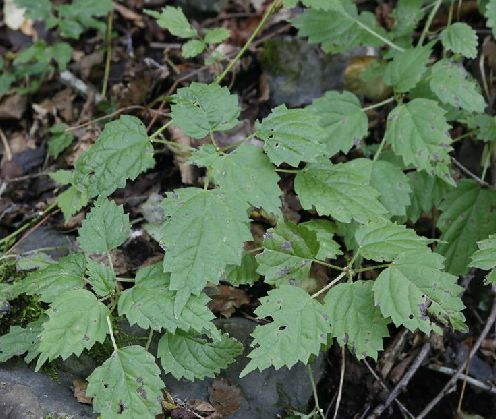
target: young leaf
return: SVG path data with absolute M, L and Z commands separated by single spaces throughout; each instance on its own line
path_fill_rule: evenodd
M 99 262 L 95 262 L 95 261 L 87 257 L 87 267 L 88 281 L 95 292 L 98 296 L 102 297 L 106 296 L 110 294 L 115 290 L 116 282 L 116 277 L 114 272 L 112 268 L 104 264 Z
M 29 295 L 39 295 L 42 302 L 52 302 L 62 293 L 66 291 L 81 289 L 84 287 L 84 277 L 86 266 L 86 259 L 84 255 L 79 253 L 73 253 L 60 259 L 56 264 L 52 264 L 42 269 L 30 273 L 24 280 L 19 282 L 20 290 Z
M 221 28 L 217 28 L 207 29 L 205 31 L 204 42 L 208 44 L 219 44 L 223 42 L 229 38 L 230 36 L 230 32 L 228 29 L 220 27 Z
M 346 345 L 355 355 L 360 360 L 366 357 L 377 359 L 378 351 L 383 350 L 383 337 L 389 336 L 387 325 L 389 321 L 383 317 L 380 310 L 374 303 L 374 295 L 372 289 L 373 281 L 357 281 L 353 283 L 339 284 L 332 288 L 327 294 L 324 301 L 324 309 L 328 314 L 331 327 L 331 335 L 337 339 L 338 343 L 342 346 Z
M 476 138 L 485 141 L 496 141 L 496 117 L 491 115 L 485 114 L 476 114 L 468 117 L 466 122 L 469 128 L 476 131 Z
M 193 38 L 197 36 L 197 32 L 188 21 L 181 8 L 177 7 L 165 6 L 160 13 L 150 10 L 145 10 L 145 13 L 157 19 L 157 24 L 161 27 L 168 30 L 171 34 L 180 38 Z
M 197 379 L 202 380 L 207 377 L 212 378 L 222 370 L 226 368 L 235 361 L 235 358 L 243 352 L 243 345 L 236 340 L 231 338 L 227 335 L 222 335 L 221 340 L 210 342 L 198 336 L 180 332 L 175 334 L 167 334 L 163 335 L 159 342 L 158 347 L 157 356 L 161 358 L 161 365 L 166 373 L 171 373 L 175 378 L 179 380 L 184 378 L 190 381 Z
M 240 266 L 234 265 L 228 265 L 225 270 L 221 278 L 222 281 L 226 281 L 235 286 L 245 284 L 252 284 L 256 282 L 259 278 L 259 274 L 257 273 L 258 265 L 255 256 L 251 253 L 247 252 L 243 254 Z
M 387 143 L 391 145 L 394 152 L 403 158 L 405 165 L 414 165 L 417 169 L 426 171 L 430 174 L 434 172 L 438 165 L 446 167 L 450 162 L 449 152 L 451 151 L 451 139 L 448 135 L 449 125 L 444 117 L 445 112 L 435 101 L 427 99 L 414 99 L 408 103 L 397 106 L 388 116 L 385 135 Z
M 331 156 L 341 151 L 347 153 L 353 146 L 358 144 L 368 134 L 368 117 L 362 109 L 359 99 L 353 93 L 346 91 L 341 93 L 336 91 L 330 91 L 323 96 L 315 100 L 308 109 L 320 117 L 320 126 L 325 130 L 326 138 L 324 141 L 327 147 L 327 154 Z
M 42 324 L 45 319 L 36 321 L 29 323 L 25 328 L 17 326 L 11 326 L 9 332 L 0 337 L 0 362 L 5 362 L 15 356 L 20 356 L 27 352 L 28 352 L 27 359 L 32 359 L 37 354 L 37 350 L 39 339 L 39 335 L 42 330 Z
M 101 413 L 103 418 L 115 418 L 119 417 L 147 419 L 154 419 L 156 415 L 162 412 L 161 404 L 163 383 L 160 377 L 160 371 L 153 356 L 141 346 L 129 346 L 116 351 L 99 367 L 88 377 L 88 384 L 86 395 L 93 398 L 94 411 Z
M 467 24 L 463 22 L 454 22 L 443 30 L 440 35 L 441 41 L 445 49 L 450 50 L 456 54 L 460 54 L 468 58 L 475 58 L 477 55 L 477 47 L 478 41 L 476 32 Z
M 106 320 L 110 312 L 105 305 L 98 301 L 95 295 L 85 289 L 63 292 L 53 302 L 47 312 L 49 319 L 44 323 L 40 338 L 39 351 L 41 355 L 37 362 L 36 371 L 48 360 L 51 361 L 59 356 L 66 360 L 71 354 L 80 355 L 84 349 L 89 349 L 97 342 L 104 342 L 108 332 Z
M 238 118 L 240 111 L 237 96 L 230 94 L 229 90 L 216 84 L 204 84 L 195 82 L 187 87 L 178 89 L 177 93 L 173 97 L 173 104 L 171 108 L 172 118 L 173 124 L 180 128 L 184 134 L 195 139 L 201 139 L 210 134 L 217 131 L 225 131 L 234 127 L 239 123 Z
M 113 9 L 113 4 L 111 0 L 75 0 L 68 4 L 60 4 L 55 7 L 60 18 L 58 22 L 62 35 L 71 38 L 77 39 L 86 28 L 94 28 L 100 31 L 105 30 L 105 24 L 93 18 L 105 16 Z
M 211 170 L 211 174 L 216 183 L 230 196 L 234 196 L 258 208 L 262 208 L 276 215 L 280 215 L 281 202 L 279 197 L 281 192 L 278 186 L 279 179 L 271 162 L 261 149 L 252 145 L 244 144 L 228 155 L 218 155 L 212 145 L 203 146 L 199 151 L 203 154 L 208 151 L 206 158 L 197 160 L 192 155 L 192 160 L 202 165 L 207 165 Z
M 83 208 L 89 201 L 89 197 L 87 191 L 82 191 L 78 190 L 75 186 L 71 186 L 63 192 L 56 196 L 56 200 L 57 204 L 61 210 L 64 216 L 64 219 L 67 221 L 75 214 Z
M 256 256 L 257 261 L 259 264 L 258 273 L 265 276 L 265 282 L 277 286 L 290 283 L 293 284 L 297 281 L 302 282 L 308 280 L 312 261 L 316 257 L 319 250 L 319 244 L 317 240 L 316 233 L 300 225 L 288 221 L 278 223 L 274 229 L 270 229 L 265 233 L 263 243 L 264 251 Z
M 355 238 L 359 247 L 360 255 L 367 259 L 370 259 L 379 262 L 392 260 L 400 254 L 409 251 L 429 251 L 427 245 L 429 241 L 423 237 L 417 236 L 414 230 L 408 229 L 404 225 L 400 225 L 387 221 L 381 221 L 360 226 L 355 233 Z
M 260 318 L 271 316 L 273 321 L 268 324 L 256 327 L 252 334 L 253 340 L 250 346 L 254 348 L 248 356 L 251 360 L 241 373 L 241 378 L 256 369 L 262 370 L 271 367 L 278 369 L 284 366 L 291 367 L 300 361 L 306 364 L 311 355 L 318 355 L 321 345 L 327 343 L 327 336 L 330 331 L 329 317 L 322 305 L 308 295 L 303 289 L 288 285 L 284 285 L 279 288 L 269 291 L 268 296 L 260 298 L 261 304 L 254 313 Z
M 486 284 L 496 284 L 496 270 L 494 269 L 496 266 L 496 235 L 492 234 L 488 238 L 477 243 L 478 249 L 479 250 L 475 251 L 471 258 L 470 266 L 485 270 L 491 270 L 491 272 L 487 275 L 485 280 Z
M 257 123 L 256 130 L 256 136 L 264 141 L 264 149 L 270 159 L 275 165 L 279 165 L 284 162 L 293 166 L 297 166 L 301 162 L 314 162 L 318 157 L 326 154 L 326 147 L 322 144 L 325 140 L 325 133 L 319 124 L 319 117 L 308 109 L 287 109 L 285 105 L 277 106 L 262 122 Z
M 441 102 L 469 112 L 475 112 L 482 113 L 486 105 L 483 97 L 480 92 L 476 83 L 461 65 L 456 64 L 446 60 L 439 60 L 432 68 L 432 73 L 430 83 L 430 87 L 440 100 Z
M 342 254 L 339 244 L 333 240 L 333 236 L 337 231 L 336 227 L 331 221 L 320 219 L 314 219 L 300 224 L 309 230 L 315 232 L 317 240 L 319 244 L 319 250 L 315 258 L 322 260 L 335 258 L 338 255 Z
M 315 208 L 320 215 L 329 215 L 344 223 L 349 223 L 352 219 L 362 223 L 381 218 L 387 211 L 378 200 L 379 193 L 369 185 L 369 163 L 364 159 L 333 165 L 327 162 L 307 166 L 296 175 L 295 182 L 295 190 L 304 209 L 310 209 Z
M 65 124 L 57 124 L 52 126 L 49 131 L 52 135 L 48 142 L 48 154 L 53 157 L 56 158 L 71 144 L 74 138 L 74 135 L 70 133 L 65 131 L 68 125 Z
M 206 45 L 203 41 L 199 40 L 190 40 L 184 44 L 183 45 L 181 51 L 182 56 L 185 58 L 191 58 L 195 57 L 203 52 L 206 47 Z
M 393 87 L 396 92 L 402 93 L 407 92 L 416 86 L 426 71 L 431 53 L 431 45 L 426 45 L 428 46 L 407 49 L 403 52 L 399 52 L 395 54 L 393 60 L 389 62 L 385 70 L 384 77 L 385 83 Z
M 87 190 L 90 197 L 94 197 L 98 195 L 108 196 L 118 188 L 124 187 L 127 179 L 135 180 L 138 175 L 154 166 L 153 147 L 143 124 L 138 118 L 131 116 L 122 116 L 117 120 L 106 124 L 105 128 L 94 145 L 81 155 L 75 164 L 75 170 L 73 184 L 78 190 Z
M 457 285 L 457 277 L 442 271 L 444 258 L 438 254 L 427 251 L 413 251 L 399 255 L 390 267 L 381 272 L 373 285 L 375 305 L 379 307 L 384 317 L 391 317 L 396 326 L 403 325 L 411 331 L 418 329 L 427 334 L 432 330 L 438 333 L 443 333 L 439 324 L 450 325 L 458 330 L 465 331 L 463 311 L 464 307 L 460 297 L 464 289 Z
M 130 233 L 129 215 L 124 214 L 123 206 L 117 206 L 114 202 L 104 198 L 99 198 L 96 202 L 94 206 L 83 221 L 81 227 L 78 231 L 79 235 L 78 240 L 80 246 L 86 253 L 103 253 L 108 252 L 116 248 L 126 241 Z
M 209 299 L 205 293 L 198 296 L 190 296 L 179 317 L 174 314 L 174 302 L 177 294 L 170 290 L 170 274 L 163 272 L 162 262 L 139 269 L 137 273 L 134 286 L 122 292 L 118 304 L 118 315 L 125 315 L 131 325 L 136 324 L 143 329 L 166 330 L 174 334 L 178 328 L 187 332 L 191 330 L 200 333 L 208 333 L 211 337 L 219 338 L 220 334 L 212 322 L 214 316 L 207 306 Z
M 438 221 L 438 228 L 442 231 L 437 251 L 446 257 L 447 271 L 457 275 L 462 275 L 467 272 L 470 258 L 476 249 L 476 242 L 484 239 L 496 231 L 496 192 L 483 188 L 475 181 L 467 180 L 461 180 L 456 188 L 451 190 L 445 197 L 440 206 L 442 213 Z
M 393 12 L 392 15 L 395 21 L 392 31 L 395 37 L 401 37 L 410 36 L 414 31 L 424 14 L 423 0 L 399 0 L 396 7 Z
M 415 222 L 418 220 L 422 213 L 430 213 L 432 209 L 438 207 L 444 197 L 453 187 L 437 177 L 431 176 L 424 172 L 413 172 L 408 174 L 411 186 L 413 190 L 411 201 L 411 205 L 407 210 L 407 216 L 410 221 Z
M 164 259 L 164 270 L 171 273 L 170 290 L 181 291 L 179 296 L 176 300 L 176 312 L 191 294 L 198 295 L 209 281 L 214 283 L 218 282 L 226 266 L 230 264 L 240 265 L 244 242 L 252 239 L 249 227 L 249 219 L 247 213 L 247 204 L 219 190 L 204 190 L 197 188 L 183 188 L 168 194 L 162 205 L 165 211 L 166 219 L 161 230 L 161 245 L 166 251 Z

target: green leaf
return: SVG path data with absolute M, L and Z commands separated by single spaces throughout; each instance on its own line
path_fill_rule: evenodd
M 443 333 L 439 324 L 450 325 L 458 330 L 465 330 L 463 311 L 464 307 L 460 297 L 464 289 L 457 284 L 457 277 L 442 271 L 444 258 L 439 254 L 423 251 L 414 251 L 400 255 L 391 266 L 382 272 L 373 285 L 375 305 L 379 307 L 384 317 L 391 317 L 396 326 L 403 325 L 411 331 L 418 329 L 427 334 L 432 330 L 438 333 Z
M 442 31 L 440 37 L 443 45 L 445 49 L 450 50 L 456 54 L 460 54 L 468 58 L 475 58 L 477 55 L 477 49 L 478 41 L 476 32 L 467 24 L 462 22 L 457 22 L 451 24 Z
M 408 219 L 413 222 L 417 221 L 423 213 L 430 213 L 433 208 L 437 208 L 448 191 L 449 192 L 452 186 L 438 178 L 430 175 L 425 172 L 413 172 L 408 174 L 408 175 L 413 192 L 411 198 L 411 205 L 407 210 Z
M 177 7 L 165 6 L 160 13 L 150 10 L 145 10 L 145 13 L 157 19 L 157 24 L 161 27 L 168 30 L 171 34 L 180 38 L 193 38 L 197 36 L 197 32 L 188 21 L 181 8 Z
M 491 234 L 496 232 L 496 192 L 483 188 L 475 181 L 467 180 L 459 181 L 458 188 L 453 189 L 446 195 L 439 208 L 442 212 L 437 224 L 442 234 L 437 251 L 446 257 L 447 270 L 456 275 L 462 275 L 467 272 L 470 258 L 476 249 L 476 242 L 485 239 Z
M 65 131 L 68 125 L 65 124 L 57 124 L 52 126 L 49 131 L 52 135 L 48 141 L 48 154 L 53 157 L 56 158 L 71 144 L 74 138 L 73 134 Z
M 314 219 L 300 224 L 309 230 L 315 232 L 317 240 L 319 244 L 319 250 L 315 258 L 322 260 L 335 258 L 337 256 L 342 254 L 339 244 L 333 240 L 333 236 L 337 229 L 333 223 L 327 220 L 321 219 Z
M 254 348 L 248 356 L 251 360 L 241 373 L 241 378 L 258 368 L 260 371 L 273 366 L 276 370 L 284 366 L 291 367 L 300 361 L 306 364 L 311 355 L 317 355 L 320 351 L 321 345 L 327 343 L 327 336 L 330 331 L 329 318 L 323 306 L 307 294 L 303 289 L 288 285 L 284 285 L 279 288 L 269 291 L 268 295 L 260 299 L 261 305 L 254 311 L 259 318 L 272 317 L 273 321 L 268 324 L 256 327 L 252 334 L 253 340 L 250 346 Z
M 117 120 L 106 124 L 105 128 L 98 138 L 94 145 L 81 155 L 75 164 L 75 170 L 73 184 L 78 190 L 87 190 L 90 197 L 94 197 L 98 195 L 108 196 L 118 188 L 124 188 L 127 179 L 135 180 L 138 175 L 154 166 L 153 147 L 142 122 L 137 117 L 124 115 Z
M 295 182 L 295 190 L 298 195 L 303 208 L 309 210 L 315 207 L 319 215 L 331 216 L 344 223 L 348 223 L 353 220 L 363 223 L 381 218 L 387 211 L 378 200 L 379 193 L 369 185 L 370 164 L 365 158 L 333 165 L 329 162 L 307 166 L 296 175 Z
M 13 83 L 15 82 L 16 78 L 14 75 L 9 73 L 3 72 L 0 76 L 0 97 L 8 93 Z
M 486 276 L 485 281 L 486 284 L 496 284 L 496 270 L 494 269 L 496 266 L 496 235 L 492 234 L 488 238 L 477 243 L 478 250 L 474 252 L 471 258 L 470 266 L 485 270 L 491 270 L 491 272 Z
M 185 43 L 182 47 L 181 51 L 181 55 L 185 58 L 191 58 L 195 57 L 203 52 L 206 46 L 206 45 L 203 41 L 199 40 L 189 40 L 189 41 Z
M 198 296 L 190 296 L 179 317 L 174 314 L 174 305 L 176 293 L 170 290 L 170 274 L 163 272 L 162 262 L 139 269 L 137 273 L 134 286 L 122 292 L 118 304 L 119 315 L 125 315 L 131 325 L 136 324 L 143 329 L 166 330 L 174 334 L 178 328 L 187 332 L 191 330 L 200 333 L 208 333 L 211 337 L 219 338 L 220 334 L 212 322 L 214 316 L 207 306 L 210 299 L 203 293 Z
M 24 328 L 17 326 L 11 326 L 9 332 L 0 337 L 0 362 L 5 362 L 15 356 L 20 356 L 27 352 L 28 352 L 26 358 L 30 359 L 37 354 L 37 351 L 39 339 L 39 335 L 42 330 L 42 325 L 44 318 L 30 323 Z
M 479 90 L 476 82 L 466 71 L 462 66 L 451 62 L 447 60 L 439 60 L 432 68 L 432 73 L 430 83 L 430 87 L 442 103 L 448 104 L 460 109 L 463 109 L 469 112 L 475 112 L 482 113 L 486 105 L 484 99 Z
M 89 291 L 83 289 L 79 290 L 67 291 L 58 296 L 53 302 L 47 312 L 49 319 L 44 323 L 40 338 L 39 351 L 41 355 L 37 362 L 36 371 L 48 360 L 51 361 L 59 356 L 65 359 L 74 354 L 78 356 L 82 353 L 83 349 L 89 349 L 97 342 L 103 343 L 108 333 L 106 317 L 110 314 L 108 308 L 102 303 Z
M 42 269 L 30 273 L 24 280 L 19 282 L 22 291 L 29 295 L 39 295 L 42 302 L 53 302 L 62 292 L 81 289 L 84 287 L 84 277 L 86 266 L 86 260 L 83 254 L 77 253 L 73 253 L 60 259 L 56 264 L 52 264 Z
M 426 45 L 428 46 L 407 49 L 402 52 L 395 53 L 393 60 L 389 62 L 385 69 L 384 78 L 385 83 L 393 87 L 396 92 L 402 93 L 407 92 L 416 86 L 426 71 L 431 53 L 431 45 Z
M 30 19 L 34 20 L 43 21 L 47 20 L 51 16 L 51 12 L 52 6 L 50 0 L 15 0 L 16 7 L 25 9 L 25 16 Z
M 206 154 L 205 158 L 199 160 L 192 156 L 192 160 L 203 165 L 207 165 L 211 170 L 211 174 L 216 182 L 228 196 L 234 196 L 258 208 L 262 208 L 276 215 L 280 214 L 281 203 L 280 199 L 281 191 L 278 186 L 279 177 L 276 173 L 273 165 L 261 149 L 253 145 L 243 144 L 230 154 L 222 155 L 217 154 L 213 146 L 204 146 L 199 150 L 201 154 Z
M 251 253 L 247 252 L 243 254 L 240 266 L 234 265 L 230 265 L 226 266 L 224 273 L 221 278 L 222 281 L 226 281 L 235 286 L 245 284 L 252 284 L 256 282 L 259 278 L 259 274 L 257 273 L 258 265 L 255 256 Z
M 374 295 L 372 289 L 373 281 L 357 281 L 353 283 L 339 284 L 332 288 L 327 294 L 324 301 L 324 309 L 328 314 L 331 327 L 331 335 L 337 339 L 338 343 L 342 346 L 346 345 L 355 355 L 360 360 L 366 357 L 370 357 L 376 360 L 379 351 L 383 349 L 383 337 L 389 336 L 387 325 L 389 321 L 384 318 L 379 309 L 374 303 Z
M 205 29 L 205 31 L 204 42 L 208 44 L 219 44 L 223 42 L 229 38 L 230 36 L 230 32 L 229 30 L 225 28 L 220 27 L 218 28 Z
M 476 115 L 472 115 L 467 118 L 467 124 L 469 128 L 476 131 L 476 137 L 481 140 L 486 141 L 496 141 L 496 117 L 491 115 L 485 114 L 478 114 Z
M 66 190 L 58 195 L 56 198 L 57 204 L 62 211 L 66 221 L 68 220 L 88 203 L 89 199 L 87 192 L 78 190 L 76 187 L 72 186 Z
M 106 253 L 118 247 L 128 239 L 130 232 L 129 216 L 125 213 L 122 205 L 118 206 L 114 202 L 104 198 L 100 198 L 96 201 L 94 206 L 83 221 L 81 227 L 78 231 L 79 235 L 78 242 L 81 248 L 88 253 Z
M 105 30 L 106 26 L 103 22 L 96 20 L 95 17 L 102 17 L 107 15 L 113 8 L 112 0 L 73 0 L 71 4 L 60 4 L 56 6 L 59 17 L 58 24 L 63 36 L 77 39 L 86 28 L 93 28 L 101 32 Z
M 243 345 L 236 340 L 231 338 L 227 335 L 222 335 L 221 340 L 210 342 L 198 336 L 192 335 L 183 332 L 179 332 L 173 335 L 169 334 L 163 335 L 159 342 L 157 356 L 161 358 L 161 365 L 166 373 L 170 373 L 178 380 L 185 378 L 186 380 L 193 381 L 196 379 L 202 380 L 207 377 L 212 378 L 222 370 L 226 368 L 235 361 L 235 358 L 243 352 Z
M 99 262 L 95 262 L 95 261 L 87 257 L 87 267 L 88 281 L 91 286 L 97 295 L 101 297 L 107 296 L 111 294 L 115 289 L 116 283 L 116 277 L 114 272 L 112 268 L 104 264 Z
M 170 290 L 181 291 L 175 302 L 175 310 L 180 312 L 181 306 L 191 294 L 198 295 L 209 281 L 217 283 L 227 265 L 240 265 L 244 242 L 252 239 L 247 212 L 247 204 L 242 202 L 220 190 L 204 190 L 197 188 L 183 188 L 168 194 L 162 205 L 165 211 L 166 219 L 161 230 L 161 245 L 166 251 L 164 259 L 164 270 L 171 273 Z
M 153 356 L 141 346 L 129 346 L 116 351 L 99 367 L 88 377 L 88 384 L 86 395 L 93 398 L 93 405 L 95 412 L 101 413 L 102 418 L 115 418 L 119 417 L 126 418 L 155 419 L 156 415 L 162 412 L 161 404 L 163 383 L 160 377 L 160 371 Z
M 487 19 L 487 26 L 492 29 L 493 33 L 493 36 L 496 37 L 496 0 L 489 0 L 488 2 L 485 10 L 485 14 L 484 14 Z
M 316 233 L 301 225 L 297 225 L 289 221 L 278 223 L 275 228 L 267 230 L 264 236 L 263 246 L 264 251 L 256 256 L 256 259 L 259 264 L 258 273 L 265 276 L 265 282 L 277 286 L 290 283 L 290 284 L 301 283 L 308 280 L 312 261 L 316 257 L 319 250 Z
M 362 45 L 373 46 L 381 46 L 383 42 L 361 27 L 356 21 L 357 20 L 377 33 L 387 38 L 385 31 L 378 26 L 374 15 L 369 12 L 363 12 L 359 16 L 355 5 L 350 2 L 345 2 L 344 9 L 338 10 L 319 10 L 311 9 L 307 10 L 291 21 L 298 30 L 299 37 L 308 37 L 309 43 L 321 43 L 323 50 L 327 53 L 341 53 Z
M 273 109 L 270 115 L 256 125 L 256 136 L 264 141 L 264 149 L 270 159 L 275 165 L 279 165 L 284 162 L 296 167 L 301 161 L 308 162 L 314 162 L 318 157 L 326 154 L 326 147 L 322 144 L 325 140 L 325 133 L 319 124 L 319 117 L 308 109 L 287 109 L 284 104 Z
M 391 215 L 402 216 L 406 215 L 406 209 L 411 203 L 410 195 L 412 191 L 408 178 L 399 167 L 387 161 L 377 161 L 371 162 L 370 181 L 370 186 L 380 193 L 379 201 L 387 210 Z
M 429 242 L 426 238 L 418 236 L 414 230 L 406 228 L 404 225 L 400 225 L 387 221 L 382 221 L 360 226 L 355 233 L 355 238 L 359 247 L 360 255 L 367 259 L 370 259 L 379 262 L 386 261 L 390 261 L 402 253 L 412 251 L 429 250 L 427 246 Z
M 225 131 L 234 127 L 239 123 L 238 118 L 240 111 L 237 95 L 232 95 L 226 87 L 222 87 L 216 84 L 204 84 L 194 82 L 187 87 L 178 89 L 177 93 L 173 97 L 173 104 L 171 108 L 172 118 L 173 124 L 179 127 L 183 132 L 186 135 L 196 139 L 201 139 L 210 134 L 217 131 Z
M 452 149 L 450 145 L 451 139 L 448 134 L 450 127 L 445 118 L 445 111 L 434 101 L 427 99 L 414 99 L 408 103 L 397 106 L 388 116 L 385 135 L 387 143 L 391 145 L 394 152 L 401 157 L 406 165 L 414 165 L 417 169 L 426 171 L 431 174 L 439 169 L 446 170 L 450 162 L 449 153 Z
M 413 33 L 424 14 L 423 0 L 399 0 L 396 7 L 393 12 L 392 15 L 395 21 L 392 31 L 395 37 L 402 37 L 409 36 Z
M 336 91 L 330 91 L 323 96 L 315 100 L 308 109 L 320 117 L 320 126 L 325 130 L 326 136 L 324 141 L 327 147 L 327 152 L 330 157 L 340 151 L 347 153 L 354 145 L 358 145 L 363 138 L 368 134 L 368 117 L 362 109 L 359 99 L 353 93 L 346 91 L 340 93 Z

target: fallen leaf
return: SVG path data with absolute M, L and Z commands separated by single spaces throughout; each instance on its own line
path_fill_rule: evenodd
M 209 395 L 209 400 L 213 407 L 224 417 L 234 414 L 240 408 L 243 398 L 239 389 L 239 388 L 224 379 L 217 379 L 212 382 L 208 389 Z
M 73 383 L 73 390 L 74 396 L 77 400 L 80 403 L 92 405 L 92 398 L 86 396 L 87 382 L 83 380 L 79 379 L 74 379 L 72 385 Z
M 209 289 L 209 293 L 208 293 L 211 299 L 209 306 L 211 310 L 222 315 L 227 318 L 231 317 L 236 310 L 243 305 L 250 303 L 250 300 L 244 290 L 225 285 L 220 285 Z
M 26 109 L 27 102 L 27 98 L 17 93 L 4 97 L 0 102 L 0 119 L 21 119 Z

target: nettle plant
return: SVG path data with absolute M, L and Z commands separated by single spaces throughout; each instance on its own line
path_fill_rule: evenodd
M 107 125 L 95 143 L 76 161 L 74 170 L 55 172 L 54 179 L 69 186 L 56 200 L 67 219 L 94 200 L 77 237 L 81 250 L 28 275 L 25 279 L 3 286 L 2 293 L 11 299 L 21 294 L 33 295 L 49 305 L 46 315 L 24 327 L 15 326 L 0 339 L 1 360 L 27 352 L 26 361 L 36 360 L 37 370 L 48 361 L 82 353 L 98 342 L 111 341 L 114 353 L 88 377 L 87 395 L 93 397 L 94 409 L 105 417 L 151 417 L 161 411 L 161 372 L 153 355 L 148 350 L 154 333 L 161 333 L 157 355 L 162 369 L 176 377 L 191 380 L 214 376 L 244 351 L 241 344 L 216 328 L 204 288 L 223 280 L 235 286 L 255 282 L 260 276 L 271 288 L 254 313 L 266 321 L 255 328 L 244 376 L 257 369 L 291 367 L 299 362 L 305 363 L 330 346 L 333 337 L 359 359 L 378 357 L 390 324 L 427 334 L 449 328 L 465 331 L 461 288 L 456 277 L 467 273 L 470 266 L 490 270 L 496 266 L 496 223 L 496 191 L 485 180 L 496 138 L 496 120 L 484 112 L 486 104 L 478 83 L 463 66 L 466 59 L 477 57 L 477 36 L 466 23 L 451 23 L 436 33 L 428 33 L 441 0 L 424 7 L 422 0 L 400 0 L 393 14 L 395 26 L 386 33 L 368 12 L 359 13 L 351 1 L 305 0 L 305 11 L 292 21 L 301 36 L 321 45 L 327 53 L 341 52 L 364 44 L 378 47 L 376 66 L 393 93 L 389 99 L 364 107 L 352 92 L 331 91 L 304 108 L 293 110 L 281 105 L 256 124 L 252 135 L 228 149 L 218 147 L 215 134 L 238 126 L 240 111 L 238 97 L 220 84 L 234 60 L 214 84 L 193 83 L 172 95 L 171 121 L 149 136 L 142 122 L 134 116 L 123 116 Z M 212 141 L 192 150 L 190 162 L 207 169 L 204 187 L 187 187 L 167 192 L 162 203 L 165 220 L 154 232 L 164 250 L 164 261 L 138 270 L 133 285 L 124 290 L 113 268 L 110 252 L 126 242 L 131 229 L 128 215 L 109 198 L 115 190 L 155 166 L 153 142 L 171 143 L 160 136 L 172 124 L 194 140 Z M 483 173 L 479 179 L 455 177 L 452 162 L 453 142 L 470 139 L 484 142 Z M 308 221 L 297 224 L 283 218 L 279 177 L 294 178 L 294 188 Z M 147 345 L 118 347 L 113 333 L 118 317 L 151 332 Z M 368 110 L 381 107 L 389 109 L 384 135 L 379 145 L 368 145 Z M 437 208 L 440 240 L 418 236 L 410 224 Z M 266 218 L 267 229 L 260 249 L 244 250 L 253 239 L 250 227 L 255 209 Z M 312 264 L 324 265 L 333 279 L 313 294 L 307 292 Z M 177 9 L 165 8 L 164 26 L 189 25 Z M 496 0 L 491 0 L 484 8 L 490 28 L 496 26 Z M 454 124 L 466 133 L 455 139 L 451 135 Z M 276 0 L 263 19 L 280 6 Z M 413 32 L 424 21 L 420 37 Z M 486 283 L 496 283 L 493 270 Z M 107 254 L 106 264 L 94 256 Z M 286 1 L 286 7 L 296 6 L 296 1 Z M 251 143 L 256 137 L 263 146 Z

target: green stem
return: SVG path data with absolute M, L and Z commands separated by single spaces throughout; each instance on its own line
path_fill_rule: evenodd
M 355 273 L 358 273 L 365 272 L 381 268 L 384 268 L 392 266 L 391 262 L 387 264 L 382 264 L 369 267 L 362 268 L 354 270 Z
M 296 169 L 284 169 L 276 168 L 275 171 L 278 172 L 283 173 L 296 174 L 300 172 L 300 170 Z
M 112 52 L 112 46 L 111 44 L 112 38 L 113 12 L 111 10 L 108 16 L 107 26 L 106 41 L 106 59 L 103 84 L 101 94 L 105 98 L 107 90 L 110 71 L 111 58 Z
M 224 153 L 215 139 L 214 135 L 212 131 L 210 131 L 209 136 L 212 143 L 216 149 L 216 150 L 222 154 L 224 154 Z
M 118 277 L 116 278 L 118 282 L 135 283 L 135 279 L 133 278 L 126 278 Z
M 253 249 L 247 250 L 247 253 L 253 253 L 264 250 L 264 247 L 258 247 Z
M 442 1 L 443 0 L 436 0 L 436 2 L 429 15 L 418 42 L 417 47 L 421 47 L 426 37 L 431 25 L 434 18 L 441 5 Z
M 317 297 L 331 288 L 337 283 L 347 274 L 347 270 L 344 270 L 341 274 L 328 284 L 320 290 L 313 294 L 311 296 L 312 299 Z
M 492 154 L 490 149 L 491 148 L 486 145 L 484 148 L 484 152 L 486 153 L 484 162 L 483 167 L 482 176 L 481 174 L 481 179 L 484 180 L 486 176 L 487 171 L 489 167 L 491 158 L 491 154 Z
M 172 121 L 173 120 L 170 120 L 164 125 L 156 131 L 150 136 L 150 140 L 153 142 L 158 142 L 154 139 L 157 137 L 171 125 Z
M 404 52 L 405 50 L 404 49 L 388 39 L 384 37 L 363 23 L 358 19 L 346 14 L 346 16 L 363 29 L 383 42 L 392 48 L 400 52 Z
M 148 351 L 150 347 L 153 337 L 154 332 L 152 328 L 149 333 L 145 347 L 146 350 Z
M 254 133 L 250 135 L 242 140 L 236 142 L 228 145 L 219 149 L 219 150 L 223 152 L 239 146 L 249 141 L 255 137 L 257 135 Z
M 324 266 L 341 271 L 344 271 L 345 269 L 345 268 L 335 265 L 325 262 L 321 261 L 317 259 L 313 259 L 312 261 L 323 266 Z
M 365 107 L 364 107 L 361 109 L 365 112 L 369 110 L 384 106 L 385 105 L 394 101 L 395 99 L 395 97 L 391 97 L 372 105 Z
M 108 315 L 106 318 L 109 331 L 112 344 L 113 348 L 114 348 L 114 352 L 117 352 L 118 350 L 113 332 L 113 330 L 110 318 Z
M 384 136 L 374 156 L 373 160 L 374 162 L 377 161 L 384 147 L 386 141 L 386 137 Z
M 216 78 L 215 83 L 220 83 L 232 69 L 239 60 L 247 50 L 253 42 L 256 37 L 264 26 L 268 20 L 275 12 L 281 4 L 281 0 L 274 0 L 265 13 L 258 25 L 245 44 L 234 58 L 230 62 L 223 72 Z

